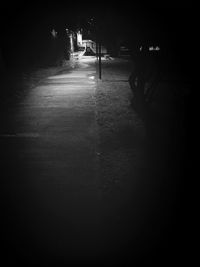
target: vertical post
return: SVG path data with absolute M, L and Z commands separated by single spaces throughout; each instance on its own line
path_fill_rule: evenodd
M 98 41 L 96 39 L 96 57 L 98 61 Z
M 99 46 L 98 44 L 99 52 L 99 79 L 101 79 L 102 75 L 102 71 L 101 66 L 102 68 L 101 63 L 101 43 L 99 40 Z

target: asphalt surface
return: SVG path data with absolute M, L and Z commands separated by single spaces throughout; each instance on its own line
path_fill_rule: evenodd
M 117 264 L 154 263 L 162 261 L 169 264 L 175 256 L 178 263 L 182 252 L 177 252 L 184 244 L 180 217 L 176 211 L 180 211 L 181 171 L 179 154 L 167 135 L 161 138 L 153 134 L 150 139 L 144 137 L 143 124 L 129 105 L 131 93 L 127 80 L 130 69 L 124 61 L 103 62 L 103 81 L 98 81 L 94 57 L 82 57 L 81 61 L 77 62 L 71 70 L 62 70 L 44 79 L 36 86 L 32 87 L 12 105 L 7 106 L 1 114 L 1 129 L 0 133 L 1 157 L 2 241 L 3 245 L 2 256 L 8 264 L 35 265 L 47 266 L 52 265 L 61 266 L 71 264 L 108 266 Z M 156 126 L 152 132 L 158 134 L 163 127 L 161 123 L 160 129 Z
M 2 116 L 2 124 L 0 136 L 1 146 L 1 170 L 2 194 L 4 211 L 3 216 L 4 225 L 5 253 L 11 253 L 13 257 L 7 256 L 7 260 L 14 264 L 15 262 L 29 262 L 45 264 L 59 261 L 69 263 L 84 262 L 84 258 L 89 259 L 92 252 L 95 248 L 94 244 L 95 236 L 98 232 L 98 204 L 97 183 L 95 179 L 96 163 L 96 136 L 95 103 L 94 99 L 95 87 L 94 77 L 95 73 L 94 58 L 89 66 L 83 58 L 78 68 L 49 77 L 26 93 L 24 97 L 13 106 L 9 107 Z

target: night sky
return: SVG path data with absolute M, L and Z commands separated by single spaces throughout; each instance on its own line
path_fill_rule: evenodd
M 46 2 L 26 1 L 23 2 L 15 1 L 5 3 L 1 9 L 1 47 L 4 54 L 9 55 L 17 54 L 16 52 L 25 51 L 28 47 L 31 49 L 37 47 L 40 49 L 41 43 L 48 46 L 48 40 L 51 36 L 50 31 L 54 28 L 62 39 L 65 35 L 65 28 L 75 30 L 80 27 L 84 28 L 88 27 L 87 21 L 91 18 L 94 18 L 99 28 L 102 39 L 106 41 L 110 39 L 121 39 L 130 46 L 143 42 L 156 44 L 162 43 L 162 45 L 176 47 L 180 53 L 185 53 L 185 48 L 192 45 L 191 44 L 195 34 L 195 18 L 194 11 L 191 7 L 185 6 L 156 5 L 151 3 L 147 5 L 138 5 L 134 4 L 130 1 L 116 2 L 87 2 L 79 2 L 59 1 L 55 2 L 51 1 Z
M 170 32 L 172 31 L 182 33 L 183 29 L 185 31 L 191 30 L 189 26 L 193 25 L 191 21 L 193 13 L 192 9 L 183 7 L 179 8 L 175 8 L 165 7 L 161 8 L 156 6 L 135 5 L 129 2 L 118 3 L 109 2 L 110 4 L 105 3 L 91 2 L 84 3 L 79 2 L 59 1 L 54 3 L 50 1 L 48 3 L 31 1 L 17 2 L 13 1 L 4 5 L 1 11 L 1 30 L 6 38 L 10 34 L 14 34 L 14 36 L 23 35 L 30 34 L 34 30 L 38 30 L 44 27 L 46 29 L 54 27 L 61 31 L 67 26 L 72 29 L 75 28 L 81 24 L 85 27 L 85 22 L 92 17 L 96 18 L 101 25 L 103 25 L 104 29 L 108 26 L 112 27 L 113 31 L 122 32 L 122 31 L 127 32 L 132 30 L 132 33 L 137 30 L 141 35 L 147 34 L 149 31 Z

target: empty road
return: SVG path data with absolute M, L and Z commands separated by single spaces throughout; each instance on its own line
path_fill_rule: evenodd
M 95 58 L 91 58 L 88 66 L 88 58 L 82 59 L 77 68 L 49 77 L 37 86 L 28 91 L 26 95 L 12 107 L 8 108 L 2 118 L 2 124 L 0 136 L 1 147 L 2 185 L 2 190 L 4 214 L 3 218 L 5 246 L 6 253 L 17 253 L 6 259 L 12 263 L 16 261 L 48 263 L 54 261 L 75 262 L 79 261 L 84 262 L 84 258 L 92 259 L 91 254 L 95 255 L 94 241 L 98 232 L 99 223 L 98 196 L 98 183 L 96 179 L 96 135 L 95 102 L 94 98 L 95 90 Z
M 120 262 L 131 264 L 141 262 L 150 263 L 164 259 L 170 263 L 175 254 L 179 262 L 178 248 L 184 247 L 181 223 L 180 206 L 182 205 L 180 195 L 182 188 L 180 154 L 178 143 L 181 134 L 177 131 L 176 146 L 169 147 L 170 136 L 166 133 L 161 140 L 149 140 L 145 138 L 145 131 L 143 123 L 131 107 L 130 102 L 132 94 L 127 81 L 130 69 L 129 61 L 123 60 L 103 61 L 103 81 L 98 81 L 94 57 L 83 57 L 70 68 L 58 68 L 55 75 L 51 72 L 36 85 L 29 88 L 17 99 L 5 107 L 1 113 L 0 143 L 1 147 L 1 189 L 2 257 L 10 265 L 23 264 L 27 266 L 31 264 L 43 266 L 62 266 L 68 264 L 90 264 L 102 266 L 115 265 Z M 157 125 L 155 133 L 159 135 L 161 131 Z

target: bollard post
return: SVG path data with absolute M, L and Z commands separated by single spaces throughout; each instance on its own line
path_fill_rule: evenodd
M 100 41 L 98 46 L 99 50 L 99 79 L 103 78 L 102 77 L 102 71 L 101 66 L 102 68 L 101 63 L 101 43 Z

